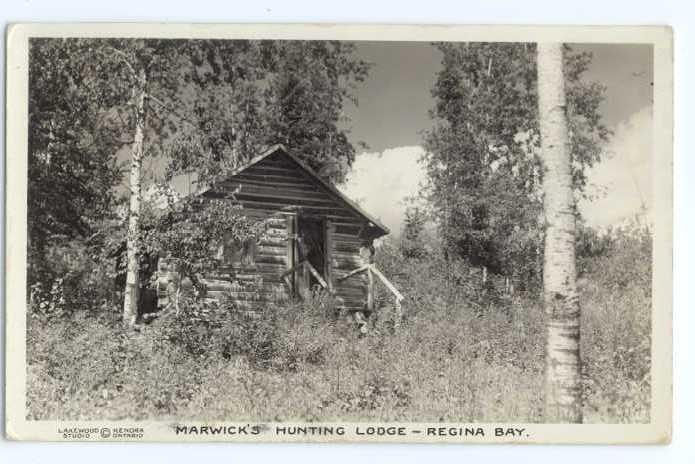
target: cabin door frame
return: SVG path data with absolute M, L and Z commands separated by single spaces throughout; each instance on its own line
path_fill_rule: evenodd
M 298 266 L 303 259 L 307 259 L 321 276 L 328 285 L 328 290 L 332 291 L 333 287 L 331 275 L 331 264 L 332 260 L 331 251 L 331 234 L 332 226 L 330 220 L 323 216 L 308 214 L 304 214 L 300 212 L 289 218 L 291 222 L 291 232 L 293 239 L 290 246 L 288 268 Z M 294 295 L 302 297 L 318 282 L 305 267 L 292 274 L 292 288 Z

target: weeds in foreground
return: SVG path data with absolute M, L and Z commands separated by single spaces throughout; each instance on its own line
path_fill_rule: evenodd
M 384 311 L 373 316 L 368 333 L 362 336 L 348 317 L 334 313 L 335 301 L 323 294 L 301 304 L 274 305 L 253 316 L 226 305 L 208 306 L 192 301 L 178 314 L 168 314 L 134 332 L 122 328 L 116 311 L 77 311 L 47 314 L 38 310 L 30 314 L 27 336 L 28 381 L 27 404 L 29 419 L 183 419 L 291 421 L 381 421 L 542 422 L 543 313 L 534 298 L 493 296 L 468 283 L 464 264 L 441 273 L 442 265 L 433 260 L 396 261 L 380 263 L 406 295 L 404 321 L 396 333 Z M 649 422 L 650 392 L 650 276 L 644 243 L 635 240 L 616 245 L 616 253 L 584 263 L 582 352 L 585 390 L 585 422 Z M 458 274 L 462 285 L 443 285 L 452 273 Z

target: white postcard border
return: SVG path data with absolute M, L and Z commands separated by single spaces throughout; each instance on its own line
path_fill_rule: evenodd
M 235 441 L 288 442 L 348 442 L 557 443 L 592 443 L 596 444 L 641 443 L 670 443 L 672 421 L 673 177 L 673 41 L 671 28 L 654 26 L 475 26 L 287 24 L 55 23 L 51 24 L 22 24 L 10 26 L 7 33 L 6 128 L 6 298 L 6 431 L 8 438 L 21 440 L 60 441 L 67 440 L 61 430 L 95 430 L 79 440 L 96 441 L 124 441 L 114 438 L 114 430 L 128 427 L 142 430 L 142 435 L 131 440 L 165 442 Z M 303 424 L 219 423 L 209 424 L 204 421 L 79 421 L 28 421 L 25 414 L 26 366 L 26 278 L 28 106 L 28 38 L 33 37 L 107 37 L 348 40 L 361 41 L 474 41 L 600 43 L 650 43 L 654 45 L 654 140 L 653 159 L 655 211 L 652 324 L 652 383 L 651 422 L 647 424 L 503 424 L 329 423 Z M 277 427 L 310 426 L 345 427 L 344 435 L 318 436 L 277 435 Z M 483 429 L 484 435 L 432 437 L 422 433 L 432 427 Z M 407 435 L 358 435 L 358 430 L 379 426 L 404 427 Z M 199 434 L 176 434 L 176 425 L 192 427 L 213 426 L 225 428 L 225 434 Z M 495 436 L 495 429 L 524 428 L 524 437 Z M 244 426 L 259 426 L 262 432 L 255 435 L 228 434 Z

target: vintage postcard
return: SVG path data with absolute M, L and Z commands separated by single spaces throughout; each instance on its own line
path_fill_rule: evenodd
M 671 435 L 672 336 L 672 32 L 666 27 L 104 24 L 17 24 L 7 30 L 6 431 L 10 439 L 53 441 L 552 443 L 669 443 Z

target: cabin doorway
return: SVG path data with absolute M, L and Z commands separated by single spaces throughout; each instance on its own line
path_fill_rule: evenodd
M 311 266 L 318 276 L 314 274 L 308 266 L 302 266 L 296 274 L 296 290 L 300 296 L 304 296 L 308 291 L 313 290 L 317 286 L 323 286 L 326 282 L 326 221 L 321 217 L 302 215 L 298 215 L 297 220 L 296 261 L 295 265 L 299 265 L 305 261 Z M 323 280 L 323 284 L 319 281 L 319 277 Z

